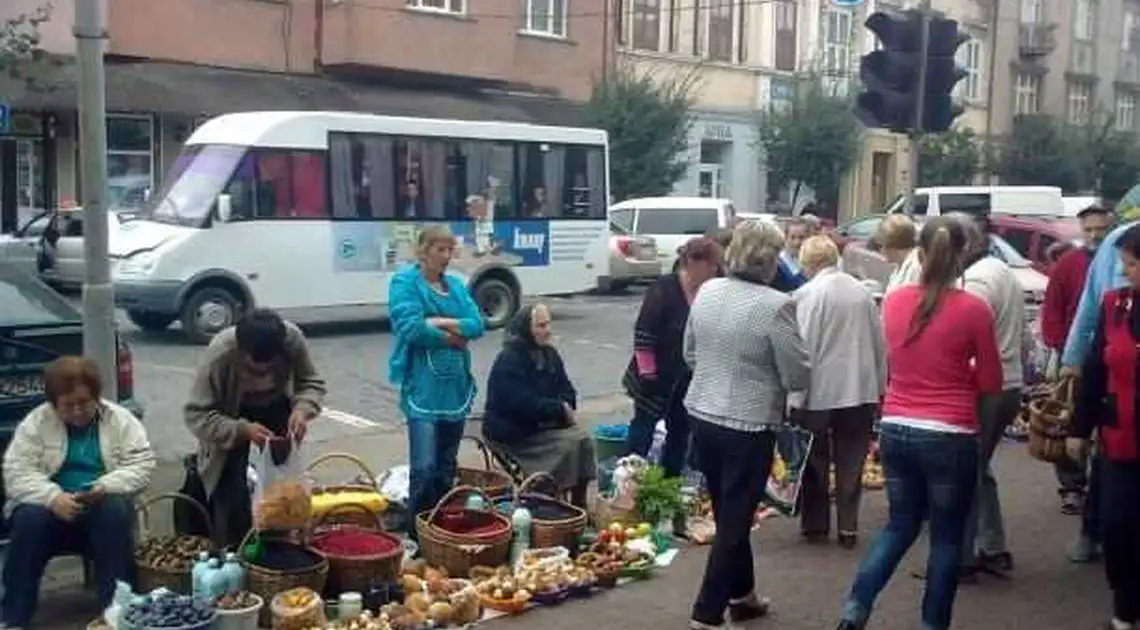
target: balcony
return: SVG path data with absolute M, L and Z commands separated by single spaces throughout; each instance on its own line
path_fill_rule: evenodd
M 1036 59 L 1050 54 L 1056 49 L 1057 45 L 1056 29 L 1058 25 L 1050 23 L 1038 22 L 1034 23 L 1023 23 L 1019 25 L 1019 35 L 1018 44 L 1019 54 L 1022 59 Z

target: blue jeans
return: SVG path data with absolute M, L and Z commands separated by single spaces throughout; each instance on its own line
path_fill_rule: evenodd
M 134 510 L 129 500 L 123 496 L 109 495 L 99 503 L 91 506 L 73 522 L 66 522 L 56 517 L 45 506 L 25 504 L 17 506 L 10 519 L 11 539 L 4 567 L 3 621 L 9 627 L 28 627 L 34 617 L 44 571 L 49 561 L 57 555 L 80 552 L 94 563 L 99 601 L 103 609 L 112 603 L 117 580 L 129 581 L 132 558 L 132 524 Z
M 902 559 L 919 535 L 924 521 L 929 519 L 930 540 L 921 617 L 923 630 L 944 630 L 949 629 L 958 583 L 963 537 L 976 488 L 979 454 L 978 439 L 975 435 L 946 433 L 887 423 L 881 426 L 880 449 L 886 480 L 889 514 L 888 522 L 868 548 L 858 569 L 845 606 L 844 618 L 860 627 L 866 623 L 875 600 L 890 579 Z
M 456 474 L 458 452 L 465 425 L 465 421 L 423 420 L 409 420 L 407 427 L 410 476 L 408 505 L 411 518 L 410 536 L 415 536 L 415 516 L 435 506 L 451 488 Z

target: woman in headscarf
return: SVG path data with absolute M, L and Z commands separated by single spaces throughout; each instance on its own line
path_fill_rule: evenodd
M 544 471 L 553 477 L 560 492 L 568 492 L 573 505 L 585 508 L 588 483 L 597 476 L 593 439 L 578 422 L 576 408 L 576 391 L 571 383 L 560 355 L 553 345 L 550 311 L 544 304 L 538 304 L 520 312 L 510 323 L 503 348 L 493 363 L 488 381 L 483 430 L 484 437 L 504 450 L 519 464 L 526 475 Z

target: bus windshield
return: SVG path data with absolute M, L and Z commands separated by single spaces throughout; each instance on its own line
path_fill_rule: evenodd
M 247 147 L 224 145 L 187 145 L 175 162 L 159 193 L 153 196 L 141 217 L 153 221 L 190 227 L 203 227 L 209 218 L 218 197 L 223 191 L 247 152 Z

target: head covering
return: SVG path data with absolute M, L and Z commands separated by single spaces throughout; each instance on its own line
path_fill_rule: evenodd
M 1115 207 L 1115 212 L 1116 218 L 1119 223 L 1125 223 L 1140 220 L 1140 183 L 1129 190 L 1121 199 Z
M 533 336 L 531 328 L 535 306 L 530 306 L 520 310 L 508 324 L 504 341 L 504 346 L 527 352 L 530 356 L 537 370 L 542 371 L 554 371 L 559 362 L 557 350 L 552 346 L 538 344 Z

